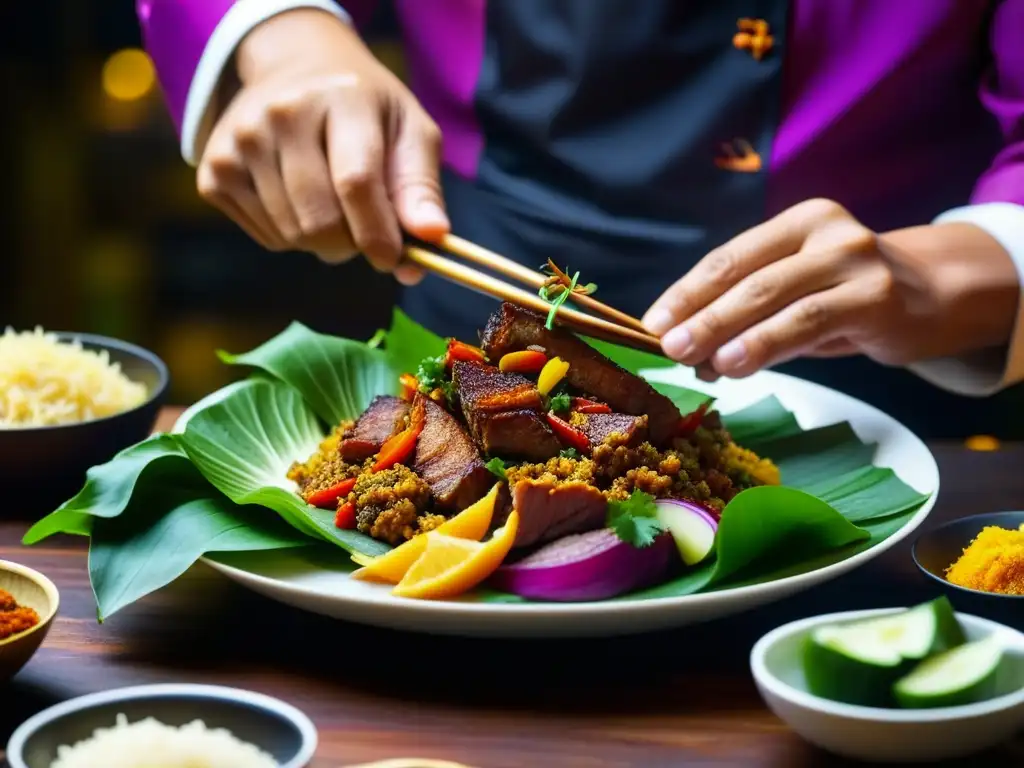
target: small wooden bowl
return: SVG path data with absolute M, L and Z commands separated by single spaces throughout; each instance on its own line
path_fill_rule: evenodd
M 13 596 L 18 605 L 33 608 L 41 619 L 34 627 L 0 641 L 0 683 L 5 682 L 17 674 L 41 646 L 57 613 L 59 605 L 59 594 L 55 585 L 44 575 L 27 567 L 5 560 L 0 560 L 0 588 Z

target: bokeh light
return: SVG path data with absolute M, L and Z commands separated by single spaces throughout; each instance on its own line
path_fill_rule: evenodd
M 156 75 L 152 61 L 146 53 L 139 49 L 130 48 L 119 51 L 111 55 L 104 64 L 102 72 L 102 84 L 104 92 L 111 98 L 122 101 L 133 101 L 143 98 L 152 91 L 156 83 Z
M 1000 447 L 1000 442 L 997 438 L 987 435 L 975 435 L 970 437 L 965 441 L 965 445 L 968 450 L 985 452 L 988 451 L 997 451 Z

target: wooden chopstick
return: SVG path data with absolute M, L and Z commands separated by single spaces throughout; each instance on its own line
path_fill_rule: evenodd
M 494 252 L 454 235 L 447 235 L 439 241 L 438 245 L 444 250 L 477 264 L 537 289 L 541 288 L 546 281 L 543 275 Z M 603 316 L 615 323 L 630 328 L 644 334 L 648 333 L 640 320 L 605 304 L 587 295 L 572 292 L 568 300 L 586 310 Z
M 403 251 L 408 260 L 444 278 L 480 293 L 515 303 L 545 315 L 550 311 L 551 305 L 537 295 L 417 246 L 407 245 Z M 650 334 L 582 313 L 563 304 L 557 311 L 559 321 L 579 332 L 598 338 L 663 355 L 660 339 Z

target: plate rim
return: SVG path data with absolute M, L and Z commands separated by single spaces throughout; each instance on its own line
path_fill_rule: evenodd
M 921 506 L 900 529 L 878 544 L 842 560 L 805 572 L 753 585 L 745 585 L 683 595 L 581 602 L 550 602 L 507 603 L 466 600 L 432 601 L 398 597 L 384 591 L 361 594 L 329 595 L 217 561 L 213 555 L 204 555 L 200 561 L 243 586 L 258 585 L 278 595 L 345 605 L 354 609 L 362 608 L 386 611 L 409 610 L 424 618 L 449 616 L 479 617 L 488 614 L 504 619 L 558 616 L 583 619 L 606 616 L 612 613 L 627 615 L 643 614 L 679 608 L 698 608 L 719 603 L 724 599 L 755 599 L 767 592 L 794 593 L 845 574 L 879 556 L 906 539 L 920 527 L 934 508 L 941 488 L 941 479 L 935 456 L 921 438 L 897 419 L 878 408 L 850 395 L 823 385 L 783 373 L 768 370 L 756 373 L 746 381 L 756 377 L 766 381 L 771 394 L 782 389 L 781 384 L 794 383 L 803 388 L 810 388 L 824 397 L 843 400 L 871 414 L 879 421 L 897 425 L 904 436 L 918 446 L 922 458 L 927 457 L 930 473 L 935 481 L 932 491 L 923 490 L 898 473 L 902 481 L 919 492 L 930 494 Z M 220 400 L 245 383 L 245 379 L 229 384 L 199 400 L 183 412 L 172 429 L 175 433 L 182 431 L 189 418 L 201 409 Z M 640 370 L 638 374 L 646 379 L 650 373 L 687 370 L 681 366 Z M 851 427 L 860 439 L 864 439 L 854 423 Z M 793 413 L 799 423 L 799 414 Z

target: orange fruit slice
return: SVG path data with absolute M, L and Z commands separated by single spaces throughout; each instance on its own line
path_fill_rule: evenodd
M 391 593 L 400 597 L 424 599 L 442 599 L 454 597 L 469 591 L 486 579 L 501 565 L 514 543 L 518 528 L 518 512 L 512 511 L 505 525 L 486 543 L 452 537 L 435 531 L 425 534 L 426 545 L 422 554 L 408 570 L 403 578 Z
M 353 572 L 352 577 L 358 580 L 398 584 L 409 569 L 423 553 L 427 543 L 427 534 L 420 534 L 383 555 L 376 557 L 353 554 L 352 559 L 363 567 Z M 501 482 L 494 485 L 489 493 L 437 528 L 433 532 L 460 539 L 465 539 L 478 542 L 483 538 L 490 526 Z

